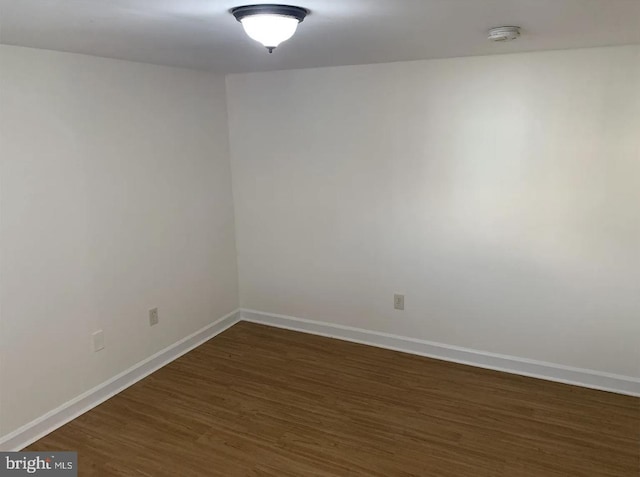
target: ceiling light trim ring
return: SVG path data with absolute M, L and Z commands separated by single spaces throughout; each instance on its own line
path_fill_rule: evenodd
M 255 5 L 247 5 L 233 8 L 230 11 L 239 22 L 244 18 L 254 15 L 265 14 L 278 15 L 292 17 L 298 20 L 298 22 L 302 22 L 306 16 L 310 14 L 309 10 L 305 8 L 295 6 L 275 4 L 257 4 Z

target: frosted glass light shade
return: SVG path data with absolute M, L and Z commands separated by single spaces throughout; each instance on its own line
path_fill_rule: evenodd
M 290 5 L 264 4 L 250 5 L 235 7 L 229 11 L 242 24 L 246 34 L 253 39 L 265 46 L 270 53 L 282 42 L 292 37 L 296 31 L 298 24 L 303 21 L 310 11 L 304 8 Z
M 258 14 L 245 17 L 240 20 L 247 35 L 254 40 L 259 42 L 266 47 L 271 49 L 276 47 L 281 43 L 292 37 L 296 30 L 299 22 L 297 18 L 275 14 Z

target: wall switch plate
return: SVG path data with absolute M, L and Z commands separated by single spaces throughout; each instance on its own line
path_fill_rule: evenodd
M 104 335 L 103 330 L 99 330 L 93 333 L 92 334 L 93 347 L 95 353 L 105 348 L 104 339 Z
M 150 326 L 153 326 L 159 323 L 159 319 L 158 308 L 154 308 L 149 310 L 149 322 Z
M 394 309 L 399 310 L 404 310 L 404 295 L 396 294 L 394 294 Z

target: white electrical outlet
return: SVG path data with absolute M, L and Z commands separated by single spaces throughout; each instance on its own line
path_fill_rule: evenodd
M 398 294 L 394 294 L 394 309 L 399 310 L 404 310 L 404 295 Z
M 149 322 L 150 326 L 153 326 L 159 323 L 159 319 L 158 308 L 154 308 L 149 310 Z
M 99 330 L 95 332 L 92 335 L 93 346 L 94 352 L 97 352 L 105 348 L 104 339 L 104 335 L 103 330 Z

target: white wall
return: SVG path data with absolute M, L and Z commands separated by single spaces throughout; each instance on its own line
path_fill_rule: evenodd
M 224 78 L 205 73 L 61 53 L 0 46 L 0 151 L 1 223 L 0 434 L 6 434 L 230 312 L 238 307 L 236 266 Z M 103 328 L 107 347 L 96 354 L 92 350 L 90 333 Z M 150 329 L 147 314 L 151 307 L 159 307 L 160 324 Z
M 640 46 L 620 47 L 236 75 L 227 77 L 232 166 L 242 307 L 353 326 L 503 354 L 637 377 L 640 373 Z M 398 313 L 391 308 L 394 291 L 406 294 L 406 310 Z
M 640 142 L 640 46 L 236 75 L 227 78 L 241 301 L 245 307 L 635 377 L 640 377 Z M 237 308 L 238 298 L 224 80 L 212 74 L 69 54 L 0 46 L 0 433 L 1 437 Z M 90 333 L 104 329 L 107 349 L 93 354 Z M 406 294 L 406 311 L 392 310 L 393 292 Z M 160 308 L 160 326 L 148 328 L 147 309 Z

